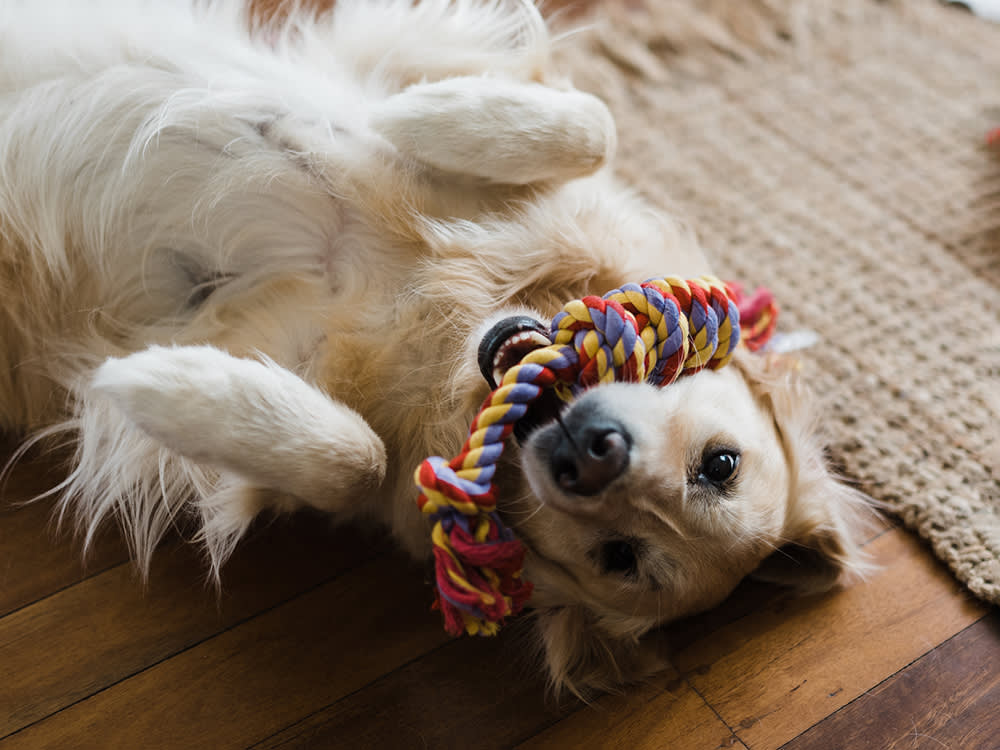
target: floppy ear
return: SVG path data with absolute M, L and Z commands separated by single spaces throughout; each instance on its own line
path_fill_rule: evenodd
M 540 650 L 547 668 L 549 684 L 556 696 L 568 692 L 583 700 L 600 693 L 620 689 L 623 684 L 640 682 L 663 671 L 669 665 L 662 640 L 657 637 L 658 632 L 648 633 L 613 634 L 600 626 L 595 616 L 583 607 L 574 605 L 539 609 L 534 614 L 534 625 Z M 646 630 L 653 625 L 651 620 Z
M 772 411 L 788 463 L 791 486 L 783 535 L 786 543 L 762 562 L 752 576 L 758 579 L 792 587 L 804 593 L 821 592 L 865 575 L 873 568 L 860 544 L 876 520 L 875 501 L 834 476 L 828 467 L 812 401 L 797 377 L 794 360 L 786 357 L 766 357 L 746 353 L 740 356 L 738 365 L 754 391 Z
M 380 103 L 369 119 L 372 127 L 402 153 L 420 163 L 449 174 L 475 178 L 498 184 L 525 185 L 552 180 L 564 181 L 595 172 L 611 158 L 617 142 L 614 123 L 605 105 L 594 96 L 573 90 L 561 90 L 533 83 L 524 83 L 498 77 L 468 76 L 414 85 Z
M 790 540 L 762 562 L 752 576 L 758 579 L 791 587 L 803 593 L 818 593 L 863 576 L 871 570 L 872 566 L 860 545 L 864 532 L 873 519 L 869 498 L 853 490 L 828 474 L 811 482 L 808 487 L 798 488 L 798 494 L 793 500 L 793 512 L 786 525 L 785 538 Z

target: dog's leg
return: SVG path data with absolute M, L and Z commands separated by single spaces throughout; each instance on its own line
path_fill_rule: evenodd
M 604 104 L 594 96 L 570 89 L 563 90 L 496 77 L 475 76 L 415 85 L 379 104 L 371 116 L 371 126 L 409 158 L 447 174 L 467 176 L 501 184 L 524 185 L 546 181 L 561 181 L 592 174 L 611 159 L 617 142 L 614 121 Z
M 288 370 L 272 362 L 237 358 L 209 346 L 168 348 L 156 347 L 119 359 L 109 359 L 96 370 L 91 389 L 110 398 L 130 421 L 151 437 L 183 457 L 229 472 L 258 486 L 289 493 L 305 503 L 329 511 L 346 511 L 349 504 L 379 486 L 386 472 L 386 453 L 381 440 L 358 413 L 335 401 Z

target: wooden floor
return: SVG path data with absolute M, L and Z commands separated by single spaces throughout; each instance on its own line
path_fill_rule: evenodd
M 775 589 L 747 584 L 719 609 L 669 629 L 676 669 L 646 686 L 585 705 L 548 699 L 515 629 L 496 639 L 449 639 L 428 607 L 431 597 L 424 570 L 409 563 L 379 539 L 330 527 L 322 517 L 302 516 L 260 526 L 226 569 L 221 597 L 205 586 L 203 566 L 192 546 L 176 538 L 162 547 L 147 587 L 138 582 L 114 533 L 98 540 L 86 567 L 79 564 L 79 545 L 53 531 L 50 503 L 19 504 L 61 476 L 53 465 L 37 459 L 16 469 L 0 502 L 0 750 L 52 748 L 577 748 L 720 748 L 997 750 L 1000 741 L 1000 615 L 970 598 L 914 538 L 889 524 L 867 544 L 883 569 L 868 582 L 829 596 L 796 600 Z

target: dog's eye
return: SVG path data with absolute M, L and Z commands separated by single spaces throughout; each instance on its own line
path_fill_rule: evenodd
M 731 478 L 735 473 L 739 464 L 739 453 L 733 450 L 721 449 L 706 455 L 698 471 L 698 481 L 703 484 L 721 485 Z
M 633 577 L 637 574 L 638 562 L 635 543 L 630 540 L 620 539 L 606 542 L 602 545 L 600 553 L 601 567 L 605 573 L 622 573 L 629 577 Z

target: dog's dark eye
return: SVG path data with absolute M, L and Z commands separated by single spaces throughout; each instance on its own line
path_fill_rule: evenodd
M 704 484 L 722 485 L 734 475 L 739 464 L 739 453 L 732 450 L 724 449 L 712 452 L 705 457 L 698 472 L 698 481 Z
M 622 573 L 629 577 L 637 575 L 638 562 L 635 543 L 629 540 L 621 539 L 607 542 L 602 545 L 600 555 L 602 570 L 607 573 Z

